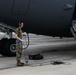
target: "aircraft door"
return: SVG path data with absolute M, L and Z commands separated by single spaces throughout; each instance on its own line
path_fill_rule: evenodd
M 17 15 L 23 15 L 27 14 L 29 7 L 30 0 L 13 0 L 13 1 L 12 14 Z

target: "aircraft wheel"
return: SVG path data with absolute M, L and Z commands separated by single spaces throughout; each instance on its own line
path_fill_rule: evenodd
M 1 50 L 1 54 L 4 56 L 16 56 L 16 42 L 15 44 L 16 39 L 6 39 L 8 40 L 3 40 L 2 43 Z

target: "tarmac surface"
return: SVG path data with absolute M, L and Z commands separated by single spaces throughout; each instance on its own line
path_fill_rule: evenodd
M 55 38 L 51 37 L 38 35 L 30 34 L 30 43 L 29 47 L 25 50 L 24 48 L 23 53 L 21 61 L 25 63 L 26 65 L 25 58 L 25 51 L 29 50 L 28 51 L 29 54 L 34 54 L 41 53 L 39 54 L 43 55 L 44 59 L 40 60 L 29 60 L 28 65 L 29 66 L 17 67 L 16 64 L 16 57 L 5 57 L 1 55 L 0 56 L 0 75 L 76 75 L 76 41 L 72 38 L 65 38 L 61 39 L 58 37 Z M 53 64 L 53 62 L 61 62 L 61 64 Z M 24 36 L 23 39 L 25 39 Z M 25 42 L 24 45 L 26 44 Z M 2 33 L 1 35 L 3 35 Z M 26 40 L 27 42 L 27 39 Z

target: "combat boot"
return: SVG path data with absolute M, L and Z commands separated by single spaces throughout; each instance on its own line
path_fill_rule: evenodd
M 17 66 L 24 66 L 24 63 L 22 63 L 19 61 L 17 61 Z
M 24 63 L 20 62 L 20 63 L 24 65 Z

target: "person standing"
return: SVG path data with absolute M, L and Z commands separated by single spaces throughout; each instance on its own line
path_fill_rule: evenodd
M 22 48 L 22 42 L 24 42 L 24 40 L 22 40 L 22 36 L 25 34 L 22 34 L 22 28 L 24 27 L 24 23 L 23 22 L 19 22 L 19 25 L 16 29 L 15 35 L 16 39 L 16 52 L 17 64 L 15 65 L 20 66 L 24 66 L 24 63 L 21 62 Z

